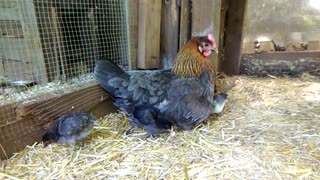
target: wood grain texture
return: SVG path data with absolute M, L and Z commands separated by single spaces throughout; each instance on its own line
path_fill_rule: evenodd
M 130 50 L 130 63 L 129 68 L 132 69 L 137 69 L 137 65 L 138 53 L 137 55 L 138 47 L 138 12 L 139 8 L 138 3 L 136 0 L 130 0 L 126 3 L 128 3 L 128 11 L 129 29 L 129 42 Z
M 139 19 L 138 42 L 138 68 L 145 69 L 151 69 L 160 67 L 160 42 L 161 20 L 161 11 L 162 1 L 156 0 L 139 0 Z
M 230 0 L 225 0 L 226 5 L 225 6 L 227 12 L 226 13 L 227 15 L 224 28 L 225 29 L 224 36 L 224 57 L 222 63 L 222 68 L 225 73 L 229 75 L 235 75 L 239 74 L 240 69 L 241 47 L 242 43 L 243 25 L 245 13 L 245 11 L 247 4 L 247 0 L 240 0 L 236 1 Z
M 180 3 L 180 18 L 179 41 L 179 48 L 181 48 L 191 37 L 191 1 L 189 0 L 181 0 Z
M 162 8 L 161 29 L 161 47 L 160 51 L 161 61 L 161 67 L 165 69 L 168 69 L 172 67 L 174 63 L 176 55 L 178 51 L 179 41 L 179 13 L 178 0 L 165 0 L 163 1 L 162 2 Z

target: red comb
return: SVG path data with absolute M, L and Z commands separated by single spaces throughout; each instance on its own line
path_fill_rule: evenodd
M 213 48 L 216 48 L 216 44 L 213 34 L 210 33 L 207 35 L 208 39 L 213 43 L 211 44 Z

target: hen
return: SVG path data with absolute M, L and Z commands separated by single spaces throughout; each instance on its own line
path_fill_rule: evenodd
M 96 117 L 90 115 L 86 113 L 76 112 L 77 113 L 73 113 L 65 115 L 59 118 L 57 122 L 49 129 L 48 129 L 42 137 L 42 140 L 45 146 L 46 146 L 51 143 L 69 144 L 73 146 L 79 141 L 84 139 L 91 131 L 93 128 Z
M 107 91 L 115 100 L 114 104 L 130 117 L 132 112 L 132 107 L 144 105 L 156 108 L 175 125 L 181 129 L 191 130 L 199 123 L 204 121 L 210 114 L 213 108 L 214 84 L 214 69 L 212 64 L 208 58 L 212 51 L 216 51 L 216 44 L 212 33 L 205 36 L 194 37 L 185 44 L 177 55 L 175 64 L 172 70 L 148 70 L 124 71 L 115 64 L 109 61 L 97 61 L 94 72 L 95 79 L 99 82 L 103 89 Z

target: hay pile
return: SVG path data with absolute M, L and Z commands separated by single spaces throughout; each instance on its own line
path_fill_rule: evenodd
M 85 149 L 73 150 L 67 146 L 53 144 L 45 148 L 41 144 L 28 147 L 7 161 L 1 162 L 0 171 L 0 176 L 10 179 L 140 179 L 144 178 L 171 179 L 206 179 L 214 177 L 221 179 L 320 179 L 320 81 L 304 81 L 297 79 L 280 78 L 276 79 L 256 79 L 244 77 L 240 77 L 236 85 L 229 93 L 229 101 L 223 114 L 211 117 L 207 123 L 201 125 L 191 132 L 176 132 L 174 136 L 165 134 L 153 141 L 144 139 L 146 135 L 142 130 L 137 130 L 130 136 L 123 135 L 128 125 L 122 113 L 109 115 L 97 122 L 98 125 L 95 130 L 87 139 Z

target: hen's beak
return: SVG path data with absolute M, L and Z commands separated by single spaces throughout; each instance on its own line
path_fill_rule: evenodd
M 212 48 L 211 51 L 213 51 L 217 53 L 218 53 L 218 49 L 216 48 Z

